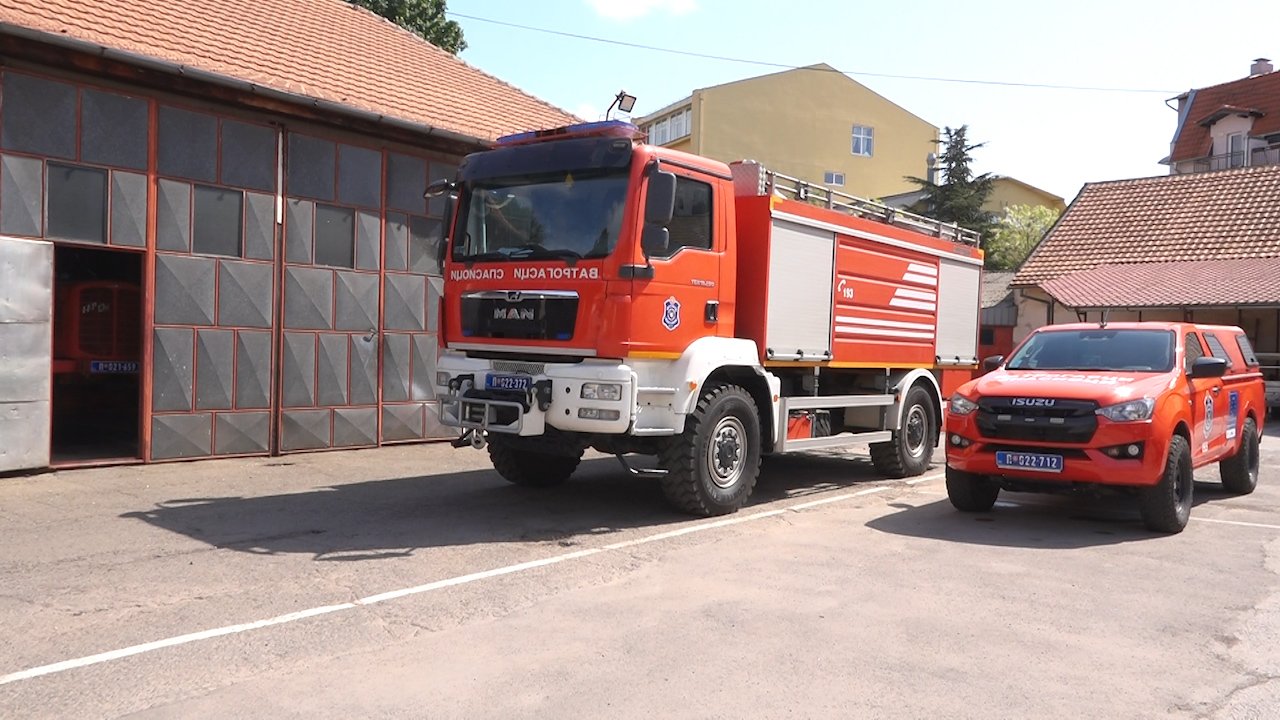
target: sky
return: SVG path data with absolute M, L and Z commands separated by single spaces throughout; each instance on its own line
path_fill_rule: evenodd
M 937 127 L 968 125 L 970 140 L 985 143 L 973 153 L 975 171 L 1013 177 L 1071 200 L 1085 182 L 1168 174 L 1159 161 L 1168 154 L 1177 115 L 1165 102 L 1187 90 L 1244 78 L 1254 58 L 1270 58 L 1280 68 L 1280 34 L 1274 21 L 1274 0 L 1076 0 L 970 0 L 890 0 L 878 3 L 849 0 L 447 0 L 449 16 L 462 26 L 468 48 L 459 54 L 464 61 L 550 103 L 585 118 L 599 120 L 620 89 L 638 97 L 632 114 L 638 118 L 690 95 L 692 90 L 824 62 Z

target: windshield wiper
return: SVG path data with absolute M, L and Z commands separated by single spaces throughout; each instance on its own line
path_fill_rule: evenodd
M 478 262 L 489 262 L 505 260 L 511 257 L 509 253 L 492 251 L 461 256 L 456 260 L 469 265 Z
M 582 259 L 582 255 L 574 250 L 563 248 L 549 248 L 539 245 L 525 245 L 512 251 L 510 256 L 514 258 L 527 259 L 564 259 L 569 266 L 573 266 L 578 260 Z

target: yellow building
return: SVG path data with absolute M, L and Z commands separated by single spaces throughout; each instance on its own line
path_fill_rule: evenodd
M 1066 204 L 1063 198 L 1014 178 L 1003 176 L 993 177 L 992 191 L 983 207 L 983 211 L 1001 217 L 1009 207 L 1020 205 L 1047 207 L 1060 213 L 1065 210 Z
M 915 189 L 904 176 L 925 177 L 929 154 L 935 152 L 939 129 L 824 63 L 692 91 L 692 95 L 635 121 L 650 136 L 648 141 L 727 162 L 744 159 L 759 161 L 768 169 L 858 196 L 875 198 Z

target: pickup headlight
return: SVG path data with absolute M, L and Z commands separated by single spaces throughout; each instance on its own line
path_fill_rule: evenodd
M 949 405 L 949 412 L 956 415 L 967 415 L 975 411 L 978 407 L 977 403 L 970 400 L 962 395 L 957 393 L 950 398 Z
M 591 400 L 616 401 L 621 400 L 622 385 L 618 384 L 600 383 L 583 383 L 580 395 L 582 399 Z
M 1141 398 L 1103 407 L 1097 410 L 1097 414 L 1116 422 L 1124 422 L 1141 421 L 1150 419 L 1153 413 L 1155 401 L 1151 398 Z

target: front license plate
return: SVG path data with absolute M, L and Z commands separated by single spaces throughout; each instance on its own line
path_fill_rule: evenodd
M 1025 470 L 1054 473 L 1060 473 L 1063 469 L 1063 456 L 1059 455 L 1021 452 L 1000 451 L 996 452 L 996 463 L 999 468 Z
M 525 375 L 487 375 L 485 384 L 486 389 L 495 390 L 528 390 L 532 385 L 532 377 Z

